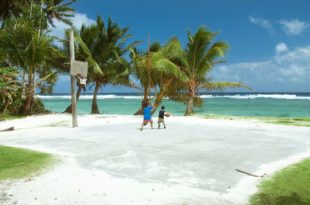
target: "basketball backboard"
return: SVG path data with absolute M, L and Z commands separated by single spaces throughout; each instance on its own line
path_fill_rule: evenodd
M 88 64 L 87 62 L 79 61 L 73 60 L 75 61 L 71 61 L 70 72 L 71 75 L 76 76 L 79 74 L 80 75 L 85 78 L 87 77 L 88 71 Z

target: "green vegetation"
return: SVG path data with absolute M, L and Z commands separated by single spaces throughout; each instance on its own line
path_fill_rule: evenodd
M 173 62 L 179 67 L 182 74 L 186 76 L 186 80 L 175 79 L 174 83 L 170 86 L 168 95 L 171 99 L 183 102 L 187 105 L 185 115 L 190 115 L 194 113 L 193 107 L 201 105 L 203 101 L 201 99 L 197 94 L 201 89 L 214 90 L 222 90 L 229 87 L 243 87 L 248 88 L 240 82 L 212 82 L 208 76 L 208 73 L 213 69 L 216 64 L 223 63 L 223 58 L 229 47 L 225 42 L 221 41 L 213 42 L 218 33 L 210 31 L 210 30 L 204 27 L 200 27 L 195 34 L 188 33 L 188 41 L 187 45 L 184 49 L 180 46 L 180 51 L 175 53 L 178 55 L 173 56 Z
M 177 37 L 172 38 L 165 44 L 153 43 L 149 42 L 149 47 L 147 51 L 139 51 L 136 47 L 139 41 L 131 41 L 132 36 L 129 32 L 129 27 L 123 28 L 109 18 L 106 22 L 99 15 L 95 24 L 88 26 L 84 25 L 80 28 L 75 28 L 71 24 L 71 19 L 75 14 L 72 4 L 77 0 L 5 0 L 0 6 L 0 19 L 2 23 L 0 30 L 0 70 L 5 71 L 0 74 L 0 115 L 28 115 L 46 112 L 42 103 L 34 97 L 39 90 L 41 94 L 51 94 L 59 74 L 69 74 L 69 42 L 68 31 L 66 31 L 66 37 L 62 39 L 52 35 L 51 30 L 56 20 L 72 26 L 75 32 L 75 42 L 76 60 L 88 61 L 89 69 L 86 88 L 80 84 L 77 77 L 77 99 L 79 99 L 82 89 L 94 88 L 91 113 L 100 113 L 97 103 L 97 95 L 100 89 L 109 84 L 120 85 L 136 88 L 143 91 L 143 102 L 154 100 L 155 110 L 165 97 L 187 104 L 186 115 L 193 114 L 193 106 L 201 105 L 202 101 L 197 94 L 201 89 L 214 90 L 220 90 L 230 87 L 247 87 L 238 82 L 212 82 L 207 75 L 216 64 L 222 63 L 229 46 L 223 41 L 213 42 L 218 33 L 211 31 L 204 27 L 200 27 L 195 34 L 188 33 L 188 44 L 183 48 Z M 132 75 L 139 81 L 137 85 L 130 79 Z M 155 93 L 154 99 L 149 99 L 150 91 Z M 71 112 L 71 105 L 64 111 Z M 141 107 L 137 113 L 141 113 Z M 59 46 L 60 41 L 63 45 Z
M 6 114 L 0 114 L 0 121 L 11 120 L 15 119 L 19 119 L 23 117 L 23 116 L 10 115 Z
M 83 59 L 89 62 L 90 66 L 88 77 L 88 83 L 94 85 L 94 89 L 91 113 L 96 114 L 100 112 L 97 103 L 97 94 L 100 88 L 108 84 L 121 85 L 129 85 L 129 63 L 125 60 L 124 55 L 132 45 L 125 45 L 131 36 L 128 32 L 129 28 L 122 28 L 116 23 L 109 18 L 107 23 L 98 15 L 96 24 L 89 26 L 82 26 L 77 37 L 80 47 L 78 55 Z
M 0 87 L 6 86 L 4 93 L 1 93 L 2 102 L 0 105 L 0 110 L 1 114 L 16 115 L 26 115 L 46 112 L 43 105 L 39 100 L 35 99 L 36 90 L 40 89 L 42 93 L 51 93 L 53 86 L 56 82 L 57 78 L 56 72 L 58 68 L 64 67 L 65 56 L 62 50 L 55 46 L 55 37 L 51 36 L 49 27 L 53 26 L 53 22 L 56 20 L 66 23 L 70 23 L 69 18 L 74 15 L 74 11 L 69 5 L 74 1 L 69 1 L 59 0 L 55 1 L 45 0 L 21 0 L 11 1 L 5 0 L 0 7 L 0 18 L 3 22 L 0 31 L 0 71 L 6 70 L 7 72 L 0 72 L 0 78 L 4 79 L 7 85 L 1 83 Z M 10 77 L 14 83 L 8 84 Z
M 190 115 L 194 112 L 193 107 L 201 105 L 202 101 L 197 94 L 201 89 L 214 90 L 222 90 L 229 87 L 241 87 L 248 88 L 248 87 L 239 82 L 211 82 L 207 75 L 215 65 L 223 62 L 223 58 L 229 47 L 226 43 L 221 41 L 213 42 L 217 34 L 204 27 L 200 27 L 194 35 L 188 32 L 188 42 L 186 47 L 184 49 L 177 38 L 172 38 L 167 44 L 162 47 L 158 42 L 151 45 L 148 52 L 140 53 L 132 52 L 133 66 L 135 75 L 140 81 L 144 93 L 143 100 L 148 102 L 148 96 L 152 88 L 155 93 L 155 109 L 164 97 L 168 97 L 173 100 L 184 102 L 187 106 L 185 113 L 185 115 Z M 140 114 L 141 110 L 136 113 L 136 114 Z M 159 92 L 156 90 L 159 88 Z
M 269 123 L 278 124 L 294 126 L 303 126 L 310 127 L 310 118 L 274 118 L 272 119 L 265 119 L 264 121 Z
M 21 87 L 17 79 L 18 75 L 17 69 L 5 67 L 0 69 L 0 115 L 5 115 L 5 113 L 17 113 L 19 108 L 20 108 L 22 103 L 18 95 L 22 94 L 21 93 Z
M 51 164 L 53 158 L 51 155 L 43 153 L 28 150 L 24 149 L 14 148 L 10 147 L 0 146 L 0 180 L 20 178 L 30 176 L 35 173 L 36 173 Z
M 139 82 L 142 88 L 140 89 L 143 93 L 143 105 L 150 100 L 149 97 L 151 91 L 153 90 L 155 94 L 155 102 L 153 105 L 154 109 L 153 112 L 154 112 L 164 97 L 168 97 L 168 92 L 172 83 L 175 80 L 185 81 L 186 77 L 181 71 L 180 67 L 177 66 L 173 61 L 174 58 L 180 50 L 181 46 L 179 42 L 176 38 L 172 38 L 163 46 L 156 42 L 150 45 L 147 52 L 142 52 L 135 49 L 131 49 L 132 69 L 132 75 L 139 80 Z M 142 114 L 142 105 L 135 114 L 136 115 Z M 132 86 L 139 89 L 139 85 L 134 85 Z
M 250 202 L 251 205 L 309 205 L 310 203 L 310 167 L 310 159 L 308 159 L 284 169 L 275 174 L 273 177 L 262 182 L 259 186 L 259 192 L 251 197 Z
M 292 126 L 301 126 L 310 127 L 310 118 L 287 118 L 269 117 L 261 117 L 235 116 L 230 116 L 212 115 L 208 115 L 204 117 L 208 119 L 218 119 L 237 120 L 256 120 L 267 123 L 278 124 Z

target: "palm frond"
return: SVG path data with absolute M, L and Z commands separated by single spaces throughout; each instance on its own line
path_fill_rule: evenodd
M 216 33 L 209 31 L 204 27 L 200 27 L 193 37 L 189 32 L 188 37 L 189 40 L 186 51 L 187 58 L 186 56 L 189 66 L 189 72 L 190 70 L 192 76 L 196 76 L 195 75 L 196 70 L 203 59 L 203 58 L 208 47 L 209 46 L 216 35 Z
M 248 86 L 243 84 L 244 83 L 236 82 L 205 82 L 207 83 L 203 83 L 198 86 L 199 89 L 204 88 L 211 91 L 214 90 L 223 90 L 227 88 L 244 88 L 249 90 L 253 90 Z

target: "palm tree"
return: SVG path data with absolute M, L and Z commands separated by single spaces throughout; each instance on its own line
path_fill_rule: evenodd
M 3 20 L 9 18 L 13 16 L 20 16 L 20 13 L 21 15 L 23 9 L 23 5 L 24 5 L 30 1 L 28 0 L 2 0 L 0 6 L 0 20 Z
M 171 89 L 169 89 L 169 94 L 172 99 L 184 101 L 187 105 L 185 115 L 189 115 L 193 113 L 194 104 L 200 100 L 199 96 L 196 95 L 200 89 L 215 90 L 219 90 L 224 89 L 230 87 L 247 87 L 241 83 L 237 82 L 211 82 L 207 75 L 212 69 L 215 65 L 223 62 L 222 59 L 226 52 L 229 47 L 225 42 L 221 41 L 213 42 L 218 33 L 212 32 L 204 27 L 200 27 L 197 32 L 193 35 L 190 33 L 188 33 L 188 43 L 185 49 L 183 49 L 175 56 L 173 61 L 179 66 L 182 71 L 187 77 L 187 81 L 174 81 Z
M 134 115 L 138 115 L 142 114 L 143 108 L 143 103 L 150 101 L 149 96 L 151 91 L 155 91 L 155 101 L 153 107 L 153 112 L 155 112 L 157 107 L 158 107 L 164 97 L 166 97 L 167 89 L 174 79 L 178 79 L 180 81 L 184 80 L 186 77 L 181 71 L 178 66 L 173 63 L 172 60 L 173 58 L 180 49 L 180 45 L 176 38 L 173 38 L 163 46 L 156 42 L 151 45 L 148 52 L 140 53 L 136 50 L 132 49 L 131 53 L 132 63 L 132 73 L 139 82 L 143 92 L 142 106 L 138 110 Z M 134 87 L 139 88 L 136 84 Z
M 90 68 L 88 74 L 88 82 L 93 84 L 94 88 L 91 113 L 96 114 L 100 112 L 97 104 L 97 96 L 99 89 L 108 84 L 121 85 L 129 85 L 129 65 L 123 56 L 128 50 L 131 45 L 127 46 L 126 42 L 131 36 L 128 32 L 129 28 L 122 28 L 109 18 L 106 26 L 101 16 L 97 16 L 97 21 L 95 25 L 85 26 L 83 25 L 78 36 L 76 36 L 80 47 L 78 51 L 82 52 L 79 55 L 89 62 Z
M 45 16 L 47 20 L 50 25 L 54 26 L 54 21 L 57 20 L 63 22 L 67 24 L 71 24 L 70 17 L 74 17 L 74 9 L 70 7 L 72 3 L 77 0 L 2 0 L 0 6 L 0 20 L 7 19 L 13 17 L 20 17 L 23 13 L 25 16 L 25 12 L 31 16 L 33 12 L 33 8 L 35 5 L 39 5 L 40 9 Z
M 71 25 L 71 23 L 70 18 L 74 16 L 75 9 L 74 11 L 74 9 L 70 7 L 72 3 L 76 2 L 76 0 L 67 0 L 69 1 L 61 0 L 47 0 L 43 1 L 43 13 L 45 13 L 48 21 L 50 24 L 50 25 L 54 26 L 54 22 L 55 20 Z M 36 0 L 38 1 L 40 0 Z
M 34 22 L 25 17 L 21 17 L 17 19 L 10 19 L 6 21 L 6 25 L 0 32 L 0 53 L 5 54 L 3 58 L 7 65 L 21 69 L 24 74 L 26 80 L 25 91 L 26 97 L 24 107 L 24 114 L 30 114 L 35 94 L 36 87 L 38 87 L 41 80 L 45 80 L 55 73 L 50 72 L 45 72 L 46 76 L 39 76 L 40 71 L 44 70 L 43 67 L 53 68 L 54 59 L 50 59 L 56 56 L 60 56 L 61 54 L 58 49 L 53 44 L 54 38 L 49 36 L 47 31 L 39 31 L 35 29 Z M 36 83 L 36 78 L 41 78 L 37 81 Z

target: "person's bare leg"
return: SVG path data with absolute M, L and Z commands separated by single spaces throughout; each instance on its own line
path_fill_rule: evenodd
M 160 123 L 158 123 L 158 129 L 160 129 Z
M 151 126 L 151 129 L 153 129 L 153 122 L 150 122 Z
M 163 121 L 164 129 L 166 129 L 165 121 L 164 123 Z
M 140 129 L 142 131 L 144 126 L 144 122 L 143 121 Z

